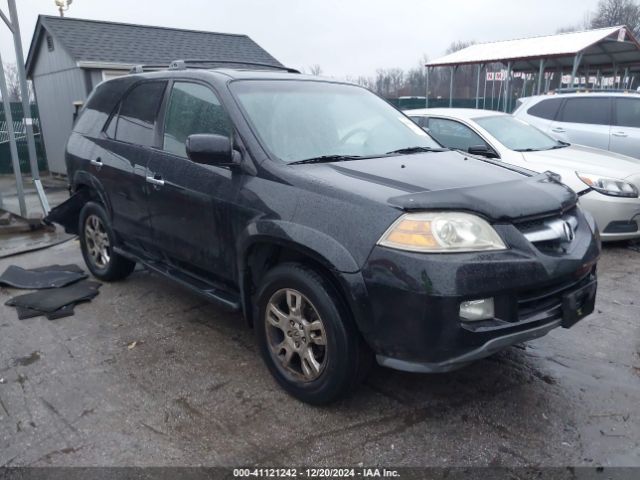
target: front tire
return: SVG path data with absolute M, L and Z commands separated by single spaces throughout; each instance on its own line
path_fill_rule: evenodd
M 136 263 L 115 253 L 113 249 L 115 242 L 115 236 L 109 222 L 108 216 L 102 205 L 94 202 L 88 202 L 82 209 L 80 213 L 78 230 L 82 254 L 88 268 L 95 278 L 105 281 L 115 281 L 125 278 L 133 272 Z
M 299 264 L 283 264 L 268 272 L 261 283 L 257 297 L 257 315 L 255 326 L 261 354 L 271 373 L 279 384 L 294 397 L 311 404 L 327 404 L 345 395 L 358 384 L 370 364 L 371 354 L 361 337 L 348 311 L 332 284 L 314 270 Z

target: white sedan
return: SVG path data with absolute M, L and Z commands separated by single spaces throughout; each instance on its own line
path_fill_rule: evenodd
M 498 160 L 537 172 L 552 171 L 560 175 L 563 182 L 581 195 L 580 204 L 594 216 L 599 227 L 603 241 L 623 240 L 640 238 L 639 220 L 640 216 L 640 160 L 598 149 L 570 144 L 556 140 L 534 127 L 509 115 L 493 111 L 469 109 L 418 109 L 404 112 L 428 132 L 445 147 Z

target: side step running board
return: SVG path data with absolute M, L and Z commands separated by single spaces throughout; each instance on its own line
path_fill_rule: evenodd
M 157 262 L 145 260 L 119 247 L 113 248 L 116 253 L 141 264 L 147 268 L 168 278 L 178 283 L 209 301 L 219 305 L 227 310 L 235 312 L 240 311 L 241 307 L 240 300 L 237 294 L 229 292 L 199 278 L 194 277 L 183 271 L 178 269 L 166 266 Z

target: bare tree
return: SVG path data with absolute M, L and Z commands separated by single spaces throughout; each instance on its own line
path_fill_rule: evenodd
M 318 76 L 322 75 L 323 71 L 320 65 L 319 64 L 315 64 L 309 67 L 309 72 L 311 75 Z
M 600 0 L 591 20 L 591 28 L 600 28 L 621 25 L 626 25 L 634 35 L 640 34 L 640 5 L 634 0 Z
M 19 78 L 16 64 L 10 63 L 6 63 L 3 65 L 5 74 L 8 91 L 9 101 L 12 102 L 19 102 L 21 99 L 21 94 Z

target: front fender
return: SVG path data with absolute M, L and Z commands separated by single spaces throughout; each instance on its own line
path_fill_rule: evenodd
M 240 235 L 237 245 L 239 272 L 243 272 L 245 267 L 246 254 L 253 244 L 266 242 L 294 248 L 308 255 L 333 270 L 344 273 L 354 273 L 360 270 L 359 266 L 349 251 L 334 238 L 320 231 L 295 223 L 279 220 L 259 220 L 248 225 Z

